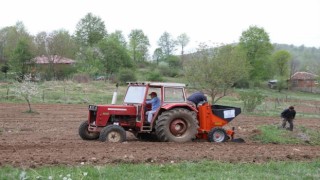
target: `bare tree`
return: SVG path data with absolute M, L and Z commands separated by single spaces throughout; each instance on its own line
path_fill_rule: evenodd
M 197 89 L 205 92 L 211 96 L 213 104 L 221 98 L 227 95 L 227 91 L 238 81 L 247 77 L 249 73 L 248 63 L 247 63 L 245 54 L 236 47 L 231 45 L 227 45 L 216 48 L 211 48 L 204 44 L 201 44 L 199 48 L 190 61 L 186 62 L 185 69 L 184 69 L 186 78 L 189 83 Z

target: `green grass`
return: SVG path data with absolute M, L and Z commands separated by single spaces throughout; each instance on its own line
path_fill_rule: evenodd
M 73 104 L 110 104 L 111 102 L 113 93 L 116 89 L 114 84 L 102 81 L 92 81 L 88 83 L 78 83 L 70 81 L 48 81 L 39 83 L 39 93 L 36 97 L 32 98 L 31 103 L 50 103 Z M 260 88 L 259 91 L 262 95 L 266 97 L 262 104 L 258 106 L 254 112 L 245 112 L 243 109 L 243 103 L 237 96 L 238 91 L 253 91 L 250 89 L 232 89 L 234 96 L 229 95 L 222 98 L 216 103 L 222 105 L 233 106 L 242 108 L 242 114 L 278 117 L 282 110 L 290 105 L 309 107 L 315 110 L 307 113 L 301 112 L 297 108 L 297 118 L 316 118 L 320 119 L 320 98 L 319 94 L 285 91 L 280 92 L 270 89 L 264 89 Z M 13 84 L 2 84 L 0 87 L 0 102 L 26 103 L 25 101 L 16 97 L 12 90 Z M 126 91 L 127 86 L 125 85 L 118 88 L 118 99 L 117 103 L 121 104 Z M 170 78 L 170 81 L 181 82 L 176 78 Z M 189 93 L 195 91 L 187 89 Z M 308 102 L 309 100 L 313 101 Z
M 239 163 L 235 164 L 207 161 L 195 163 L 189 162 L 174 164 L 157 165 L 151 164 L 140 164 L 136 165 L 132 164 L 125 164 L 101 166 L 93 166 L 69 167 L 65 166 L 57 167 L 44 167 L 33 169 L 19 169 L 11 167 L 4 167 L 0 168 L 0 179 L 6 180 L 13 179 L 75 179 L 79 180 L 84 179 L 152 179 L 320 179 L 320 160 L 310 162 L 271 162 L 259 164 Z
M 293 131 L 288 131 L 284 129 L 278 127 L 274 125 L 266 125 L 259 127 L 260 133 L 253 137 L 254 140 L 259 141 L 263 143 L 287 144 L 303 144 L 320 145 L 320 132 L 301 126 L 296 127 Z
M 320 119 L 320 98 L 319 94 L 301 92 L 293 91 L 285 91 L 279 92 L 275 90 L 269 89 L 265 89 L 261 88 L 257 89 L 265 98 L 261 105 L 258 105 L 254 111 L 255 112 L 241 112 L 244 114 L 262 116 L 266 116 L 279 117 L 280 113 L 286 108 L 292 105 L 295 106 L 301 106 L 311 108 L 315 110 L 307 113 L 305 112 L 301 112 L 298 108 L 296 109 L 297 113 L 296 118 L 316 118 Z M 253 91 L 253 89 L 233 89 L 237 93 L 240 91 Z M 233 101 L 238 103 L 239 107 L 243 108 L 242 101 Z M 223 98 L 221 102 L 224 102 Z
M 106 104 L 111 103 L 113 93 L 116 89 L 115 84 L 111 84 L 107 82 L 101 81 L 95 81 L 88 83 L 78 83 L 70 81 L 50 81 L 46 82 L 38 83 L 38 95 L 32 98 L 31 103 L 51 103 L 74 104 Z M 4 102 L 25 103 L 25 101 L 16 97 L 12 90 L 13 86 L 11 83 L 6 85 L 0 85 L 0 101 Z M 118 103 L 122 102 L 125 91 L 127 87 L 125 86 L 120 86 L 118 89 L 119 94 L 118 99 Z

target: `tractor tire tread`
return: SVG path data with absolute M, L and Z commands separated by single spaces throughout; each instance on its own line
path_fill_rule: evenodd
M 196 117 L 196 113 L 183 108 L 174 108 L 176 109 L 169 110 L 164 112 L 159 116 L 155 126 L 157 138 L 161 141 L 166 142 L 170 141 L 175 142 L 185 142 L 190 141 L 196 137 L 197 131 L 199 127 L 197 118 Z M 181 138 L 174 137 L 170 132 L 169 128 L 170 122 L 167 121 L 172 121 L 174 117 L 178 117 L 180 116 L 184 117 L 187 122 L 189 127 L 188 128 L 185 137 Z

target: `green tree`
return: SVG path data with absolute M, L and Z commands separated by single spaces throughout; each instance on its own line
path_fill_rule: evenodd
M 104 73 L 104 66 L 102 62 L 103 58 L 104 57 L 99 48 L 99 47 L 94 46 L 96 47 L 87 47 L 82 49 L 82 51 L 78 52 L 77 55 L 76 60 L 77 58 L 76 68 L 79 73 L 83 74 L 87 74 L 91 76 L 96 76 L 100 74 Z
M 182 34 L 177 37 L 177 42 L 181 47 L 181 56 L 185 55 L 184 54 L 184 50 L 185 46 L 187 46 L 190 41 L 190 38 L 186 35 L 188 34 L 184 33 Z
M 108 77 L 109 77 L 115 73 L 117 73 L 121 67 L 126 68 L 132 68 L 133 64 L 127 51 L 124 47 L 122 47 L 118 42 L 108 39 L 106 39 L 99 42 L 99 49 L 102 56 L 101 60 L 103 65 L 103 70 Z
M 14 50 L 9 62 L 10 64 L 10 69 L 11 69 L 17 74 L 20 79 L 22 81 L 29 70 L 28 68 L 32 65 L 32 60 L 33 56 L 27 41 L 26 39 L 20 39 L 15 49 Z
M 92 14 L 93 13 L 88 13 L 85 17 L 80 20 L 76 26 L 75 37 L 78 43 L 82 46 L 92 46 L 97 43 L 105 37 L 107 36 L 107 33 L 105 25 L 101 18 Z
M 252 68 L 250 72 L 250 79 L 255 80 L 261 80 L 269 78 L 271 76 L 270 72 L 271 66 L 271 62 L 270 60 L 273 48 L 272 44 L 270 42 L 269 36 L 265 31 L 263 28 L 260 28 L 256 26 L 250 26 L 248 30 L 242 32 L 240 39 L 239 45 L 241 48 L 246 54 L 248 62 L 251 64 Z
M 225 45 L 220 47 L 214 48 L 210 48 L 204 44 L 200 44 L 199 48 L 190 61 L 186 62 L 184 69 L 186 79 L 192 86 L 199 90 L 206 92 L 212 99 L 213 104 L 221 98 L 225 96 L 230 88 L 238 81 L 247 77 L 248 75 L 249 69 L 245 54 L 236 47 L 231 45 Z
M 286 81 L 289 77 L 289 62 L 291 58 L 291 56 L 289 52 L 284 50 L 279 50 L 273 54 L 272 59 L 273 59 L 275 68 L 278 81 L 277 86 L 277 88 L 279 91 L 280 92 L 284 87 L 285 89 Z
M 127 43 L 125 38 L 123 34 L 122 35 L 122 31 L 116 30 L 116 31 L 110 34 L 109 33 L 108 39 L 112 39 L 110 40 L 116 41 L 122 46 L 125 48 L 127 47 Z
M 47 44 L 48 50 L 47 54 L 54 55 L 58 55 L 61 57 L 65 57 L 73 59 L 75 58 L 76 50 L 76 43 L 72 37 L 69 33 L 69 32 L 63 29 L 59 30 L 57 30 L 50 33 L 47 39 Z
M 173 55 L 174 51 L 176 50 L 175 48 L 177 43 L 168 32 L 164 32 L 161 36 L 158 41 L 158 46 L 162 49 L 163 55 L 164 53 L 165 58 L 171 55 Z
M 158 65 L 160 61 L 163 60 L 163 53 L 161 48 L 156 48 L 154 51 L 153 55 L 153 59 L 155 60 Z
M 0 59 L 7 62 L 9 61 L 14 49 L 15 49 L 20 39 L 24 39 L 24 40 L 28 45 L 30 49 L 30 51 L 33 51 L 33 40 L 32 36 L 28 33 L 23 23 L 19 21 L 14 25 L 16 26 L 3 27 L 5 28 L 0 29 Z
M 289 62 L 291 58 L 291 56 L 289 52 L 284 50 L 280 50 L 276 52 L 275 52 L 272 57 L 273 60 L 275 65 L 276 74 L 282 77 L 286 77 L 287 78 L 289 71 L 288 73 L 289 67 Z
M 142 62 L 147 60 L 148 56 L 148 48 L 150 45 L 148 37 L 144 34 L 142 30 L 137 29 L 133 29 L 129 35 L 129 50 L 131 55 L 134 62 Z

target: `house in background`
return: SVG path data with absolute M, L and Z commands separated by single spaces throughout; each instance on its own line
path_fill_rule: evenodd
M 47 56 L 43 55 L 42 56 L 38 56 L 33 59 L 33 61 L 36 65 L 33 73 L 38 74 L 40 74 L 40 79 L 51 79 L 52 77 L 56 79 L 61 79 L 61 77 L 67 75 L 65 74 L 69 74 L 65 72 L 71 71 L 73 67 L 74 69 L 74 63 L 75 65 L 76 61 L 68 58 L 56 55 Z
M 49 65 L 50 64 L 54 64 L 56 66 L 68 66 L 74 64 L 75 64 L 75 60 L 74 60 L 67 58 L 56 55 L 46 56 L 42 55 L 34 58 L 34 61 L 36 64 L 44 67 Z
M 319 81 L 319 77 L 318 75 L 307 72 L 296 72 L 296 73 L 292 75 L 289 81 L 289 82 L 291 86 L 292 90 L 297 90 L 301 91 L 308 92 L 320 93 Z

